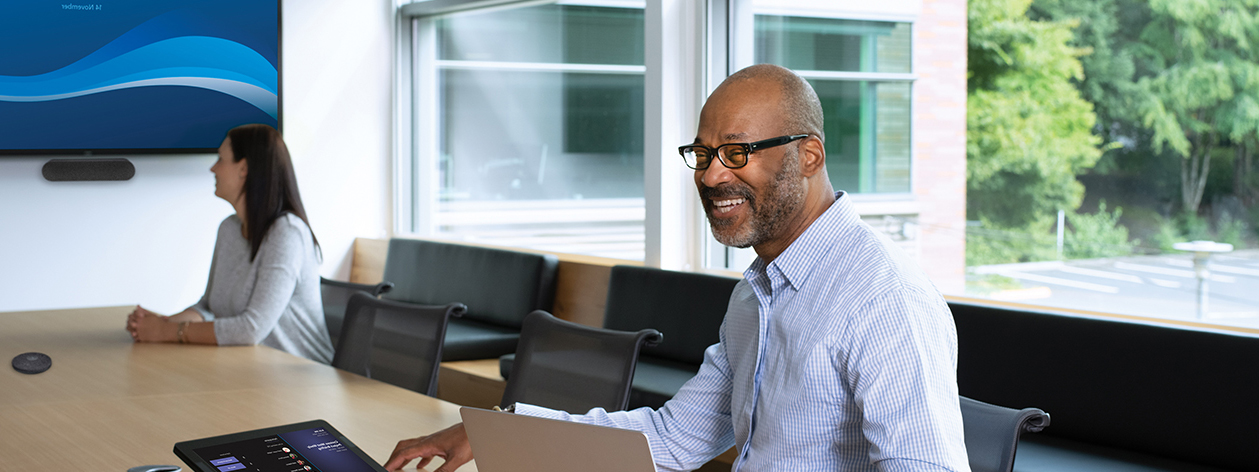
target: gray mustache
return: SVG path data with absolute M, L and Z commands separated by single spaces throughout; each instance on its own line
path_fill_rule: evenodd
M 743 198 L 749 202 L 754 200 L 753 195 L 750 189 L 744 186 L 735 186 L 732 184 L 725 184 L 715 187 L 701 187 L 699 190 L 700 195 L 704 200 L 715 199 Z

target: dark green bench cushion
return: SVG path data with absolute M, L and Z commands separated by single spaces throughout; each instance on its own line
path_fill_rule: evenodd
M 550 310 L 554 299 L 555 279 L 558 263 L 555 256 L 420 240 L 393 238 L 389 244 L 383 279 L 395 283 L 394 289 L 381 298 L 427 305 L 443 305 L 456 302 L 465 304 L 469 309 L 462 318 L 451 320 L 443 350 L 443 361 L 492 358 L 514 351 L 523 317 L 534 310 Z
M 719 341 L 719 330 L 729 303 L 730 296 L 739 279 L 711 275 L 629 266 L 614 266 L 611 272 L 604 321 L 604 328 L 629 331 L 651 328 L 660 331 L 665 337 L 660 345 L 643 347 L 642 355 L 694 365 L 696 369 L 703 361 L 704 350 Z
M 963 303 L 950 302 L 958 334 L 958 382 L 961 395 L 1011 408 L 1038 407 L 1050 414 L 1053 422 L 1040 435 L 1228 469 L 1255 469 L 1253 452 L 1259 420 L 1259 338 L 1246 336 Z

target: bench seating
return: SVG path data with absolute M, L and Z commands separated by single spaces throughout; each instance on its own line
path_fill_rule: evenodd
M 1123 463 L 1135 467 L 1123 470 L 1257 470 L 1252 448 L 1259 437 L 1254 428 L 1259 424 L 1259 338 L 957 302 L 950 302 L 958 333 L 958 379 L 960 394 L 983 401 L 1015 408 L 1035 406 L 1052 415 L 1052 425 L 1039 434 L 1025 438 L 1032 446 L 1018 450 L 1015 470 L 1116 470 L 1107 464 Z
M 558 261 L 555 256 L 421 240 L 395 238 L 390 240 L 384 270 L 384 279 L 394 283 L 396 287 L 381 298 L 426 305 L 464 304 L 469 308 L 463 317 L 450 320 L 443 349 L 442 361 L 495 358 L 515 350 L 524 316 L 535 310 L 552 310 Z
M 605 328 L 627 331 L 655 328 L 665 336 L 661 344 L 642 348 L 631 392 L 629 408 L 645 406 L 659 408 L 679 390 L 683 384 L 697 373 L 706 349 L 719 341 L 719 330 L 727 309 L 730 296 L 738 279 L 727 277 L 631 266 L 614 266 L 611 271 L 604 321 Z

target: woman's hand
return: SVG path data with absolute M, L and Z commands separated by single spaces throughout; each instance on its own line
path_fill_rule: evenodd
M 127 329 L 135 342 L 172 342 L 176 341 L 177 324 L 170 321 L 167 317 L 159 315 L 137 305 L 135 310 L 128 315 L 127 324 Z

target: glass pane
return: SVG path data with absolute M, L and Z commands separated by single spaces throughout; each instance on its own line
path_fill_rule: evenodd
M 599 7 L 544 5 L 513 9 L 458 14 L 435 20 L 438 59 L 436 77 L 437 122 L 418 125 L 436 127 L 437 155 L 429 172 L 436 172 L 437 188 L 421 189 L 418 194 L 432 202 L 427 228 L 419 231 L 436 236 L 490 244 L 641 260 L 644 252 L 643 145 L 644 127 L 643 10 Z
M 545 5 L 536 7 L 463 14 L 442 18 L 437 25 L 440 60 L 623 65 L 644 65 L 643 11 L 635 9 L 576 6 Z
M 821 101 L 824 110 L 828 174 L 835 189 L 857 193 L 906 193 L 910 191 L 910 88 L 909 83 L 883 83 L 862 81 L 810 80 Z
M 757 62 L 777 64 L 798 71 L 825 71 L 909 73 L 911 69 L 911 39 L 910 24 L 902 23 L 761 15 L 755 15 L 755 53 Z
M 442 114 L 441 151 L 441 201 L 493 200 L 541 200 L 603 198 L 641 198 L 643 194 L 643 76 L 627 75 L 542 72 L 445 70 L 441 75 Z
M 910 129 L 911 117 L 910 110 L 911 96 L 909 83 L 872 83 L 875 96 L 875 144 L 874 193 L 910 192 L 910 156 L 911 140 Z

